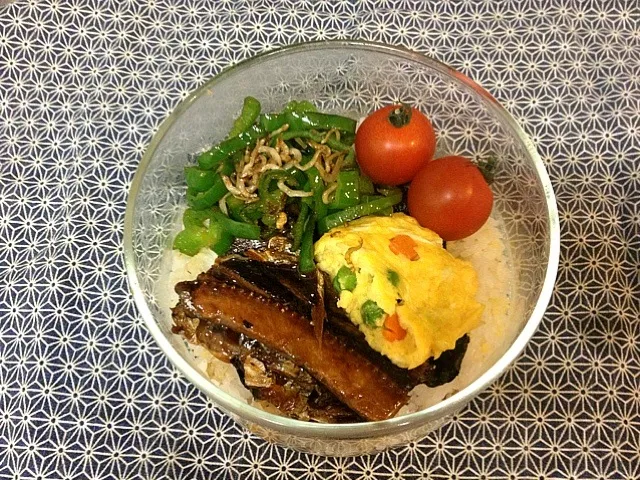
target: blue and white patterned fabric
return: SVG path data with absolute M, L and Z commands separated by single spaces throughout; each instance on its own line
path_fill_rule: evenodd
M 104 1 L 31 0 L 0 7 L 0 478 L 157 478 L 190 479 L 208 478 L 577 479 L 640 478 L 640 303 L 638 286 L 640 238 L 640 8 L 635 1 L 500 2 L 480 1 L 271 1 L 122 0 Z M 122 228 L 128 186 L 146 145 L 159 124 L 189 92 L 228 65 L 275 47 L 296 42 L 336 38 L 360 38 L 405 46 L 444 61 L 481 83 L 514 115 L 536 143 L 548 169 L 558 198 L 563 238 L 557 286 L 543 323 L 522 357 L 492 387 L 441 428 L 418 443 L 370 457 L 332 459 L 316 457 L 270 445 L 242 430 L 169 365 L 146 331 L 132 301 L 123 267 Z

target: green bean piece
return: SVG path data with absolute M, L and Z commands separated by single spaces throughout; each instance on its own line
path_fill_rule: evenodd
M 231 219 L 222 213 L 217 207 L 212 210 L 212 223 L 214 222 L 220 225 L 223 231 L 237 238 L 253 239 L 256 240 L 260 238 L 260 229 L 257 225 L 253 225 L 248 223 L 240 222 Z
M 255 142 L 257 139 L 265 134 L 264 130 L 258 126 L 252 125 L 245 131 L 233 137 L 227 139 L 197 157 L 197 162 L 202 169 L 215 169 L 221 162 L 232 154 L 239 151 Z
M 333 285 L 335 289 L 338 293 L 344 290 L 351 291 L 355 289 L 357 285 L 357 277 L 355 273 L 350 268 L 346 266 L 342 266 L 338 271 L 336 275 L 333 280 Z
M 309 273 L 315 270 L 315 263 L 313 257 L 314 253 L 313 248 L 313 238 L 316 225 L 316 216 L 312 213 L 308 219 L 302 237 L 299 258 L 299 269 L 301 273 Z
M 195 166 L 189 166 L 184 168 L 185 180 L 188 188 L 189 188 L 196 192 L 204 192 L 213 186 L 216 176 L 216 172 L 212 170 L 204 170 Z
M 318 230 L 320 234 L 324 234 L 331 229 L 338 226 L 361 217 L 378 213 L 395 205 L 402 201 L 402 193 L 394 193 L 394 194 L 369 201 L 329 215 L 318 221 Z
M 301 203 L 301 209 L 297 219 L 292 228 L 292 234 L 293 238 L 292 249 L 293 251 L 297 251 L 301 246 L 302 238 L 304 232 L 307 219 L 309 215 L 309 206 L 305 203 Z
M 228 158 L 223 163 L 219 173 L 215 173 L 216 177 L 211 187 L 207 190 L 203 192 L 198 192 L 194 191 L 190 188 L 187 189 L 187 202 L 190 207 L 196 210 L 202 210 L 213 206 L 226 195 L 228 191 L 222 179 L 222 175 L 230 175 L 234 169 L 234 163 L 233 158 Z
M 383 309 L 379 307 L 375 301 L 371 300 L 366 300 L 361 307 L 361 314 L 363 322 L 368 326 L 374 328 L 378 326 L 377 322 L 385 313 Z
M 253 97 L 247 96 L 244 100 L 242 110 L 238 118 L 234 122 L 233 126 L 227 138 L 235 137 L 244 132 L 250 127 L 252 126 L 259 115 L 261 110 L 261 106 L 259 101 Z
M 360 174 L 356 171 L 340 171 L 338 175 L 336 188 L 334 197 L 329 206 L 329 208 L 336 209 L 345 209 L 345 208 L 357 205 L 360 201 L 359 182 Z

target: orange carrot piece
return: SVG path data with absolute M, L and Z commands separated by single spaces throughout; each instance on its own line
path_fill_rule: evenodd
M 390 249 L 394 254 L 399 255 L 401 254 L 407 257 L 409 260 L 414 261 L 418 260 L 420 257 L 418 253 L 415 249 L 417 246 L 416 242 L 408 235 L 397 235 L 391 239 L 389 246 Z
M 386 317 L 384 321 L 383 328 L 383 335 L 386 340 L 391 342 L 403 340 L 406 337 L 407 331 L 400 325 L 399 320 L 397 313 L 391 315 Z

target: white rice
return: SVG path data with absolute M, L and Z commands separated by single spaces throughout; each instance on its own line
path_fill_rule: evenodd
M 412 390 L 408 404 L 402 408 L 398 415 L 408 414 L 431 406 L 469 385 L 499 359 L 513 340 L 520 325 L 510 320 L 511 291 L 513 282 L 510 273 L 509 253 L 503 235 L 500 221 L 491 217 L 478 232 L 463 240 L 447 243 L 447 250 L 456 257 L 469 261 L 478 273 L 479 286 L 477 300 L 485 306 L 480 326 L 470 333 L 470 341 L 467 352 L 463 360 L 460 373 L 452 382 L 435 388 L 419 385 Z M 211 251 L 204 251 L 192 258 L 174 250 L 166 258 L 167 275 L 162 275 L 158 285 L 157 296 L 160 308 L 167 313 L 166 321 L 171 322 L 169 311 L 179 301 L 173 287 L 180 281 L 195 279 L 199 273 L 208 270 L 217 256 Z M 257 402 L 253 402 L 251 393 L 244 387 L 234 367 L 217 359 L 202 347 L 189 345 L 193 362 L 215 385 L 239 399 L 262 408 Z
M 460 373 L 452 382 L 435 388 L 430 388 L 425 385 L 418 385 L 412 391 L 410 400 L 407 405 L 400 410 L 399 415 L 415 412 L 436 404 L 445 398 L 465 388 L 486 371 L 499 359 L 513 341 L 519 325 L 509 320 L 512 281 L 510 275 L 509 255 L 498 220 L 490 217 L 483 227 L 473 235 L 462 240 L 447 243 L 447 250 L 453 255 L 471 263 L 478 274 L 479 287 L 476 299 L 485 306 L 481 321 L 481 325 L 469 333 L 470 342 L 462 363 Z

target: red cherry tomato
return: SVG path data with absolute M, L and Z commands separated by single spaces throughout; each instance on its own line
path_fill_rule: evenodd
M 474 233 L 481 228 L 491 213 L 493 202 L 492 191 L 477 166 L 467 159 L 459 156 L 449 156 L 433 160 L 428 163 L 417 173 L 409 187 L 407 200 L 409 212 L 422 226 L 431 229 L 447 241 L 462 239 Z
M 376 183 L 387 185 L 397 185 L 409 182 L 423 165 L 432 159 L 436 146 L 436 138 L 434 130 L 428 118 L 417 109 L 404 105 L 391 105 L 380 109 L 369 115 L 360 126 L 355 136 L 355 146 L 358 163 L 362 171 Z

